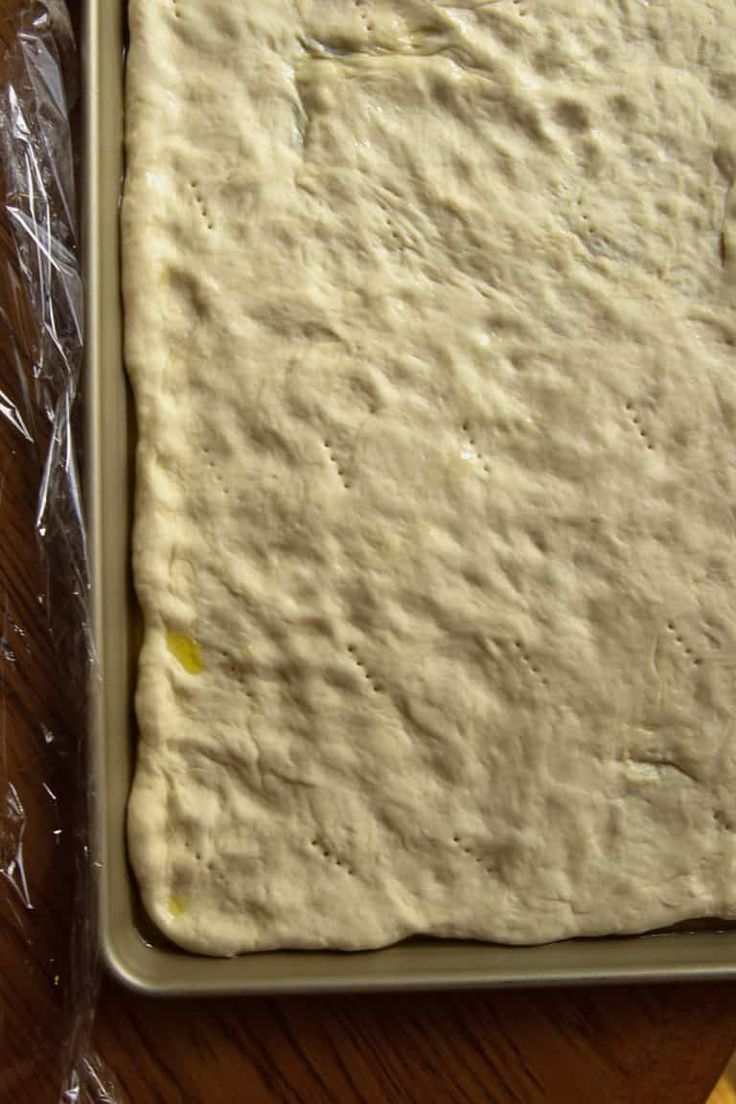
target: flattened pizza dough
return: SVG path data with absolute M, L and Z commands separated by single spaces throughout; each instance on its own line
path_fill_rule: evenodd
M 519 943 L 647 929 L 701 916 L 736 916 L 736 4 L 721 0 L 132 0 L 127 115 L 128 169 L 123 212 L 127 360 L 135 391 L 139 432 L 134 571 L 146 623 L 137 698 L 141 737 L 129 817 L 130 851 L 147 910 L 166 935 L 185 948 L 215 955 L 278 947 L 374 948 L 417 932 Z

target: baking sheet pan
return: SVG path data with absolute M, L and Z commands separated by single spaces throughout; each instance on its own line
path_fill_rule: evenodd
M 633 937 L 576 940 L 536 947 L 511 947 L 473 943 L 414 940 L 385 950 L 347 953 L 285 952 L 261 953 L 225 960 L 193 956 L 165 942 L 145 921 L 125 853 L 125 809 L 134 761 L 133 689 L 137 627 L 129 564 L 134 419 L 123 368 L 119 257 L 119 201 L 123 167 L 123 64 L 126 0 L 85 0 L 82 34 L 85 106 L 85 153 L 82 187 L 87 296 L 86 311 L 87 506 L 90 523 L 94 619 L 99 666 L 91 681 L 92 775 L 98 797 L 95 838 L 101 949 L 106 966 L 123 984 L 151 994 L 230 994 L 532 985 L 736 977 L 736 931 L 709 927 Z

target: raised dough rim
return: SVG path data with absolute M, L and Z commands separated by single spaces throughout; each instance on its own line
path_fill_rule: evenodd
M 149 939 L 126 858 L 124 824 L 133 753 L 132 662 L 135 650 L 135 610 L 128 565 L 130 501 L 119 489 L 130 485 L 133 430 L 122 360 L 118 211 L 122 165 L 122 106 L 125 0 L 83 0 L 82 48 L 84 72 L 85 155 L 82 182 L 87 308 L 86 404 L 87 454 L 86 491 L 90 524 L 94 627 L 100 665 L 90 686 L 91 769 L 96 799 L 95 850 L 101 952 L 108 969 L 125 985 L 150 995 L 236 994 L 513 986 L 736 977 L 736 929 L 687 931 L 609 939 L 574 940 L 534 948 L 417 940 L 384 950 L 349 954 L 295 951 L 259 953 L 223 960 L 199 957 Z

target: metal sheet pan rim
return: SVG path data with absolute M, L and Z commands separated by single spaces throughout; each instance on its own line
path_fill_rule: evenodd
M 539 947 L 508 947 L 465 943 L 405 944 L 377 951 L 347 954 L 288 951 L 249 955 L 226 960 L 206 959 L 169 947 L 150 945 L 143 937 L 136 915 L 136 892 L 126 860 L 124 833 L 125 806 L 132 764 L 131 723 L 132 620 L 133 610 L 128 564 L 129 495 L 119 490 L 130 482 L 131 443 L 122 360 L 122 318 L 119 281 L 118 205 L 122 165 L 122 105 L 124 0 L 83 0 L 83 37 L 85 158 L 82 181 L 87 313 L 86 396 L 87 465 L 86 486 L 93 582 L 92 609 L 99 663 L 90 684 L 91 768 L 96 805 L 94 840 L 101 955 L 108 969 L 124 986 L 151 995 L 264 994 L 528 986 L 736 978 L 736 930 L 686 932 L 607 939 L 576 940 Z

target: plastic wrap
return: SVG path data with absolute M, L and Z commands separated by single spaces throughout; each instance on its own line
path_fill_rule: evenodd
M 117 1101 L 113 1080 L 90 1048 L 97 984 L 95 917 L 87 832 L 90 816 L 85 739 L 85 690 L 94 662 L 88 618 L 88 569 L 76 439 L 83 344 L 82 289 L 78 252 L 72 125 L 78 83 L 73 36 L 67 8 L 60 2 L 21 0 L 2 9 L 2 70 L 0 120 L 3 196 L 0 214 L 0 438 L 0 493 L 3 503 L 4 548 L 0 561 L 0 706 L 0 1080 L 1 1100 Z

